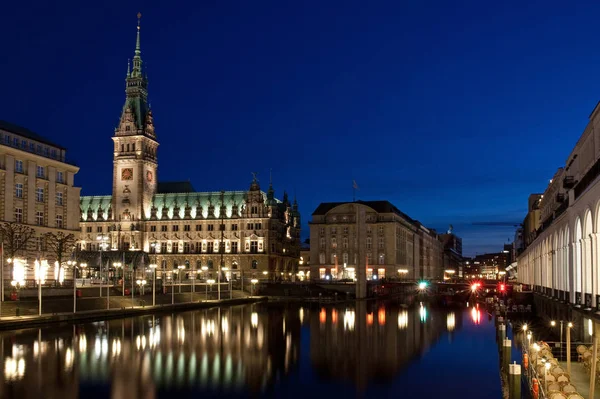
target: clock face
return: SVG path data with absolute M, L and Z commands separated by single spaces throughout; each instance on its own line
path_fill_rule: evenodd
M 148 182 L 151 183 L 153 182 L 153 175 L 152 171 L 147 171 L 146 176 Z
M 133 169 L 129 168 L 123 168 L 121 174 L 121 179 L 124 180 L 132 180 L 133 176 Z

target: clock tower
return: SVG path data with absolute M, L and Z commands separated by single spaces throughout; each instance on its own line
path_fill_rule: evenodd
M 155 135 L 152 112 L 148 104 L 147 95 L 148 80 L 142 65 L 140 42 L 140 22 L 141 14 L 138 13 L 138 20 L 135 52 L 132 65 L 128 62 L 126 81 L 126 99 L 118 126 L 113 137 L 114 147 L 113 176 L 112 217 L 117 222 L 127 223 L 145 219 L 149 217 L 153 197 L 156 192 L 157 182 L 157 151 L 158 143 Z

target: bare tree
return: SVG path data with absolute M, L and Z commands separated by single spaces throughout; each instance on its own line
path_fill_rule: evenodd
M 50 232 L 45 234 L 48 251 L 54 255 L 56 261 L 58 261 L 60 267 L 62 268 L 63 258 L 70 256 L 74 249 L 76 241 L 74 234 L 66 234 L 62 232 L 54 233 Z
M 17 255 L 19 251 L 25 250 L 29 241 L 35 236 L 35 230 L 28 226 L 12 222 L 8 222 L 0 224 L 0 240 L 4 245 L 4 251 L 7 258 L 13 258 Z

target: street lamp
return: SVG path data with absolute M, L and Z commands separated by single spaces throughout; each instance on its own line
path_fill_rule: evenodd
M 153 300 L 152 305 L 154 306 L 156 305 L 155 301 L 156 297 L 155 293 L 156 285 L 156 271 L 157 265 L 155 264 L 151 264 L 148 266 L 152 269 L 153 275 L 153 286 L 152 290 L 153 294 Z
M 114 264 L 113 262 L 113 267 L 121 269 L 122 287 L 122 296 L 125 296 L 125 281 L 123 265 L 121 262 L 115 262 Z
M 103 281 L 102 276 L 102 268 L 103 270 L 102 259 L 103 251 L 106 249 L 108 245 L 106 241 L 108 241 L 108 237 L 104 234 L 100 234 L 96 237 L 99 242 L 100 252 L 100 264 L 99 271 L 101 283 L 100 286 L 100 297 L 102 297 L 102 285 Z M 108 304 L 108 298 L 107 300 L 107 306 Z M 107 290 L 108 292 L 108 287 Z
M 258 279 L 251 279 L 252 292 L 252 296 L 254 296 L 254 292 L 256 283 L 258 283 Z
M 559 343 L 562 351 L 562 347 L 563 331 L 563 320 L 560 320 L 560 339 Z M 556 325 L 556 321 L 554 320 L 550 321 L 551 327 L 555 327 Z
M 70 260 L 66 262 L 69 268 L 72 268 L 73 282 L 73 313 L 76 313 L 76 274 L 77 262 Z
M 144 287 L 146 284 L 147 283 L 146 280 L 137 280 L 137 284 L 140 288 L 141 296 L 145 295 L 144 294 Z
M 178 271 L 179 283 L 179 292 L 181 295 L 181 278 L 182 270 L 185 269 L 185 265 L 180 265 L 178 266 L 179 272 Z
M 568 321 L 566 334 L 567 356 L 567 374 L 568 372 L 570 376 L 571 374 L 571 338 L 570 331 L 571 333 L 571 328 L 573 328 L 573 323 Z
M 209 284 L 212 292 L 212 284 L 216 283 L 214 279 L 208 279 L 205 284 L 206 289 L 206 298 L 208 301 L 208 286 L 206 284 Z

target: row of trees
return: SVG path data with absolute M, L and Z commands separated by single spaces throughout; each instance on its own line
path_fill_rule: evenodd
M 29 226 L 12 222 L 0 223 L 0 241 L 3 245 L 4 255 L 5 259 L 12 258 L 26 251 L 33 238 L 37 236 L 35 229 Z M 64 260 L 68 259 L 74 251 L 76 240 L 75 235 L 70 233 L 66 234 L 63 232 L 50 232 L 42 235 L 46 242 L 47 252 L 52 255 L 52 259 L 57 260 L 61 268 Z

